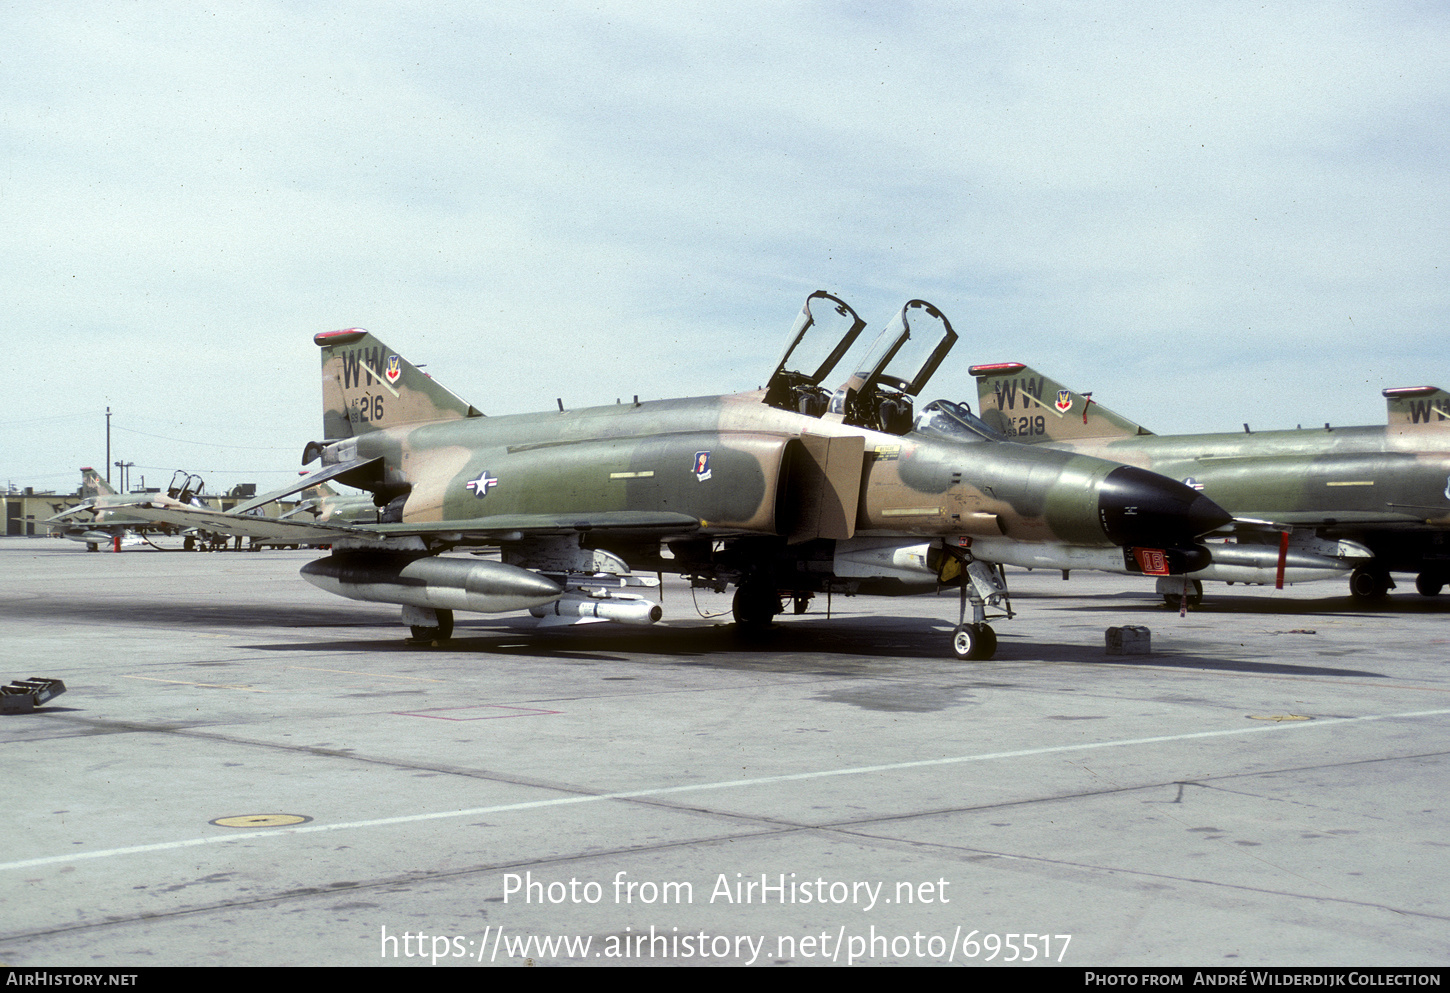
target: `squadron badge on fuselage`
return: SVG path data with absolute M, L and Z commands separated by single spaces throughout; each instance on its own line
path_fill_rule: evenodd
M 710 459 L 710 451 L 703 451 L 695 453 L 695 459 L 693 471 L 698 481 L 702 482 L 711 478 Z

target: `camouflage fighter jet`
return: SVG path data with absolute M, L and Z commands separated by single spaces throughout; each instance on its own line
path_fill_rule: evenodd
M 913 430 L 912 401 L 957 337 L 944 316 L 931 304 L 912 300 L 893 320 L 857 371 L 835 395 L 820 385 L 866 325 L 842 300 L 820 291 L 807 299 L 784 355 L 764 390 L 733 395 L 648 402 L 487 418 L 368 332 L 354 328 L 315 335 L 322 356 L 323 439 L 306 445 L 304 465 L 320 459 L 324 468 L 294 489 L 329 479 L 370 491 L 382 514 L 378 524 L 206 518 L 206 526 L 266 537 L 331 542 L 332 554 L 303 566 L 303 577 L 323 589 L 354 599 L 400 604 L 415 641 L 448 638 L 455 610 L 498 612 L 527 609 L 550 624 L 602 619 L 647 625 L 661 618 L 660 605 L 629 591 L 657 584 L 652 574 L 668 570 L 717 591 L 735 586 L 733 617 L 744 629 L 768 626 L 790 597 L 800 613 L 815 593 L 905 594 L 959 585 L 962 603 L 951 649 L 960 658 L 991 658 L 996 646 L 986 607 L 1012 609 L 997 560 L 977 553 L 979 538 L 998 548 L 1024 544 L 1062 562 L 1085 548 L 1192 563 L 1203 555 L 1196 538 L 1231 519 L 1221 508 L 1182 483 L 1098 459 L 1000 441 L 967 446 Z M 197 523 L 203 512 L 152 508 L 157 520 Z M 491 546 L 500 549 L 501 561 L 439 553 Z
M 142 542 L 146 533 L 175 533 L 185 529 L 169 524 L 152 522 L 133 511 L 141 503 L 163 502 L 181 506 L 204 506 L 199 498 L 204 484 L 199 476 L 177 469 L 164 497 L 156 494 L 118 494 L 93 467 L 82 467 L 81 503 L 47 519 L 44 523 L 54 531 L 59 531 L 67 538 L 85 543 L 88 551 L 98 552 L 100 545 L 133 544 Z M 187 534 L 187 549 L 192 548 L 197 541 L 212 542 L 216 535 Z
M 294 520 L 310 522 L 351 524 L 356 523 L 376 523 L 379 519 L 380 511 L 370 494 L 342 494 L 325 482 L 312 485 L 309 480 L 309 486 L 300 493 L 301 498 L 294 508 L 278 515 L 280 520 Z M 250 550 L 258 551 L 266 547 L 300 547 L 295 537 L 270 540 L 254 536 L 248 546 Z M 260 507 L 254 506 L 248 513 L 260 514 Z M 268 496 L 266 502 L 278 498 Z
M 1428 597 L 1438 594 L 1450 576 L 1450 395 L 1432 386 L 1385 390 L 1389 416 L 1386 426 L 1330 427 L 1243 433 L 1160 436 L 1021 363 L 973 366 L 983 420 L 1014 440 L 1113 460 L 1170 476 L 1204 493 L 1239 517 L 1228 543 L 1208 543 L 1212 563 L 1181 578 L 1159 579 L 1159 590 L 1172 605 L 1186 591 L 1190 603 L 1202 597 L 1202 579 L 1281 585 L 1348 574 L 1350 590 L 1356 599 L 1377 600 L 1394 587 L 1391 572 L 1415 572 L 1417 590 Z
M 320 483 L 302 491 L 302 499 L 295 508 L 281 515 L 282 519 L 299 518 L 326 523 L 331 522 L 354 523 L 377 523 L 380 511 L 370 494 L 342 494 L 326 483 Z

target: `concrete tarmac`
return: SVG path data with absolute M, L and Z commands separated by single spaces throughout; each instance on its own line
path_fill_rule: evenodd
M 1059 964 L 1074 966 L 1443 966 L 1450 958 L 1448 597 L 1423 599 L 1405 581 L 1382 607 L 1356 605 L 1340 581 L 1275 590 L 1209 585 L 1206 605 L 1182 617 L 1159 604 L 1149 579 L 1010 570 L 1017 619 L 995 622 L 1001 645 L 992 662 L 957 663 L 947 650 L 956 597 L 838 598 L 782 620 L 766 640 L 743 641 L 728 622 L 729 599 L 665 577 L 665 621 L 649 630 L 598 624 L 540 633 L 526 615 L 459 615 L 454 640 L 441 648 L 408 645 L 397 607 L 340 601 L 296 575 L 318 551 L 95 553 L 60 539 L 0 539 L 0 680 L 58 676 L 69 692 L 31 714 L 0 716 L 4 793 L 0 862 L 0 963 L 14 966 L 648 964 Z M 1125 624 L 1151 628 L 1151 656 L 1107 656 L 1103 630 Z

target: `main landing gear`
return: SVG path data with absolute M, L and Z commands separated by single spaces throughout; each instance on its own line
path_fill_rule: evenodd
M 758 580 L 748 580 L 737 588 L 733 600 L 732 611 L 735 622 L 744 630 L 757 632 L 766 629 L 773 623 L 774 617 L 782 612 L 781 598 L 769 582 Z
M 1437 596 L 1445 586 L 1447 579 L 1446 573 L 1425 571 L 1420 573 L 1416 579 L 1416 589 L 1422 596 L 1431 597 Z
M 1349 582 L 1351 596 L 1356 600 L 1367 602 L 1379 600 L 1386 596 L 1389 590 L 1396 587 L 1387 570 L 1370 566 L 1362 566 L 1355 569 L 1351 575 Z
M 448 609 L 421 608 L 405 605 L 403 609 L 403 623 L 409 626 L 412 635 L 411 642 L 417 644 L 427 644 L 447 641 L 451 636 L 454 622 L 453 611 Z
M 1203 586 L 1201 580 L 1175 579 L 1168 580 L 1159 580 L 1158 585 L 1166 606 L 1176 610 L 1182 607 L 1184 595 L 1186 592 L 1188 607 L 1197 607 L 1202 603 L 1203 595 Z M 1164 589 L 1165 585 L 1180 587 L 1175 591 Z

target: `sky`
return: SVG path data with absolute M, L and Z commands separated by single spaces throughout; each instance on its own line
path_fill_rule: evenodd
M 73 491 L 82 465 L 104 466 L 108 407 L 112 461 L 131 461 L 131 483 L 163 486 L 177 467 L 200 473 L 214 493 L 246 480 L 270 490 L 296 474 L 304 444 L 322 435 L 317 332 L 363 326 L 486 414 L 754 390 L 770 375 L 806 295 L 820 288 L 842 295 L 878 331 L 911 298 L 939 306 L 961 338 L 923 395 L 976 402 L 970 364 L 1022 360 L 1161 434 L 1384 422 L 1383 387 L 1450 383 L 1443 333 L 1450 301 L 1450 7 L 1437 3 L 729 3 L 90 3 L 0 1 L 0 334 L 12 368 L 0 415 L 0 485 Z

